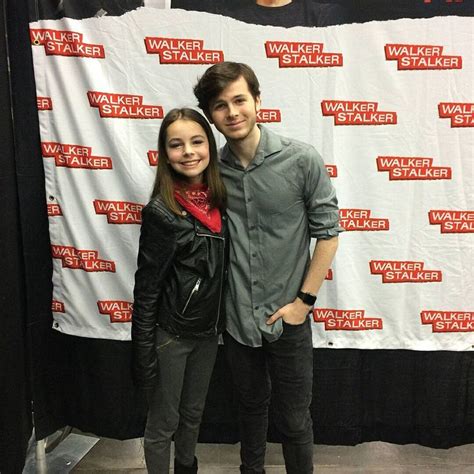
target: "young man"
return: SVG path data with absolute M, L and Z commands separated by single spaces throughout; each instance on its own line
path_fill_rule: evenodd
M 313 472 L 313 431 L 309 408 L 312 395 L 313 350 L 309 314 L 336 251 L 339 231 L 337 199 L 321 158 L 314 148 L 307 144 L 279 136 L 256 123 L 260 102 L 259 83 L 252 69 L 242 63 L 225 62 L 209 67 L 194 89 L 199 105 L 211 121 L 227 140 L 221 155 L 221 172 L 227 189 L 229 225 L 231 235 L 229 289 L 226 303 L 227 315 L 227 332 L 224 336 L 225 348 L 239 400 L 242 473 L 263 473 L 270 398 L 275 409 L 274 420 L 283 440 L 283 451 L 287 472 L 291 474 L 305 474 Z M 309 251 L 310 237 L 316 238 L 317 242 L 312 260 Z

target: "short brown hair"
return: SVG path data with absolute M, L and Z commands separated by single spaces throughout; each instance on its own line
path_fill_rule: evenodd
M 217 97 L 230 83 L 235 81 L 242 77 L 246 80 L 250 92 L 254 99 L 260 96 L 260 87 L 259 82 L 253 70 L 247 65 L 243 63 L 231 62 L 226 61 L 216 64 L 207 69 L 194 88 L 194 94 L 198 100 L 198 105 L 208 117 L 210 114 L 209 106 L 211 101 Z
M 203 178 L 209 189 L 211 207 L 224 210 L 226 202 L 226 190 L 220 175 L 218 164 L 218 154 L 215 139 L 211 128 L 208 122 L 204 116 L 196 110 L 189 108 L 176 108 L 169 111 L 164 118 L 159 131 L 158 142 L 158 164 L 156 177 L 152 194 L 152 198 L 158 195 L 161 196 L 166 206 L 175 214 L 182 215 L 182 210 L 174 196 L 175 182 L 179 179 L 179 175 L 175 171 L 168 162 L 168 158 L 166 150 L 166 133 L 169 126 L 176 121 L 181 119 L 193 121 L 200 125 L 205 131 L 209 145 L 210 160 L 207 168 L 205 169 Z

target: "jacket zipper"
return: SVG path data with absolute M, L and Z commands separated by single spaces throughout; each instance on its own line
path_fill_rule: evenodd
M 213 235 L 207 234 L 203 234 L 196 232 L 196 236 L 207 237 L 217 239 L 223 241 L 222 254 L 221 276 L 220 287 L 218 307 L 216 322 L 214 327 L 215 335 L 219 331 L 217 330 L 220 317 L 220 310 L 222 297 L 223 281 L 224 277 L 225 243 L 225 238 L 220 236 Z
M 200 284 L 202 279 L 199 277 L 196 282 L 187 299 L 184 307 L 182 310 L 181 314 L 184 315 L 192 297 L 195 293 L 199 291 Z

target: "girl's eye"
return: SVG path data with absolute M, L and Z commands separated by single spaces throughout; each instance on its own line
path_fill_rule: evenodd
M 196 140 L 192 143 L 195 145 L 200 145 L 205 142 L 202 140 Z
M 177 148 L 181 146 L 181 144 L 179 143 L 172 143 L 168 144 L 168 147 L 171 148 Z

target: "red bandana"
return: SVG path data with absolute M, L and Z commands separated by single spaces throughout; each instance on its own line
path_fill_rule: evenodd
M 213 232 L 218 234 L 221 230 L 222 226 L 221 214 L 218 208 L 211 209 L 210 206 L 209 191 L 207 186 L 203 184 L 198 184 L 196 185 L 188 185 L 185 187 L 181 187 L 177 186 L 174 191 L 174 195 L 179 204 L 185 209 L 207 228 Z

